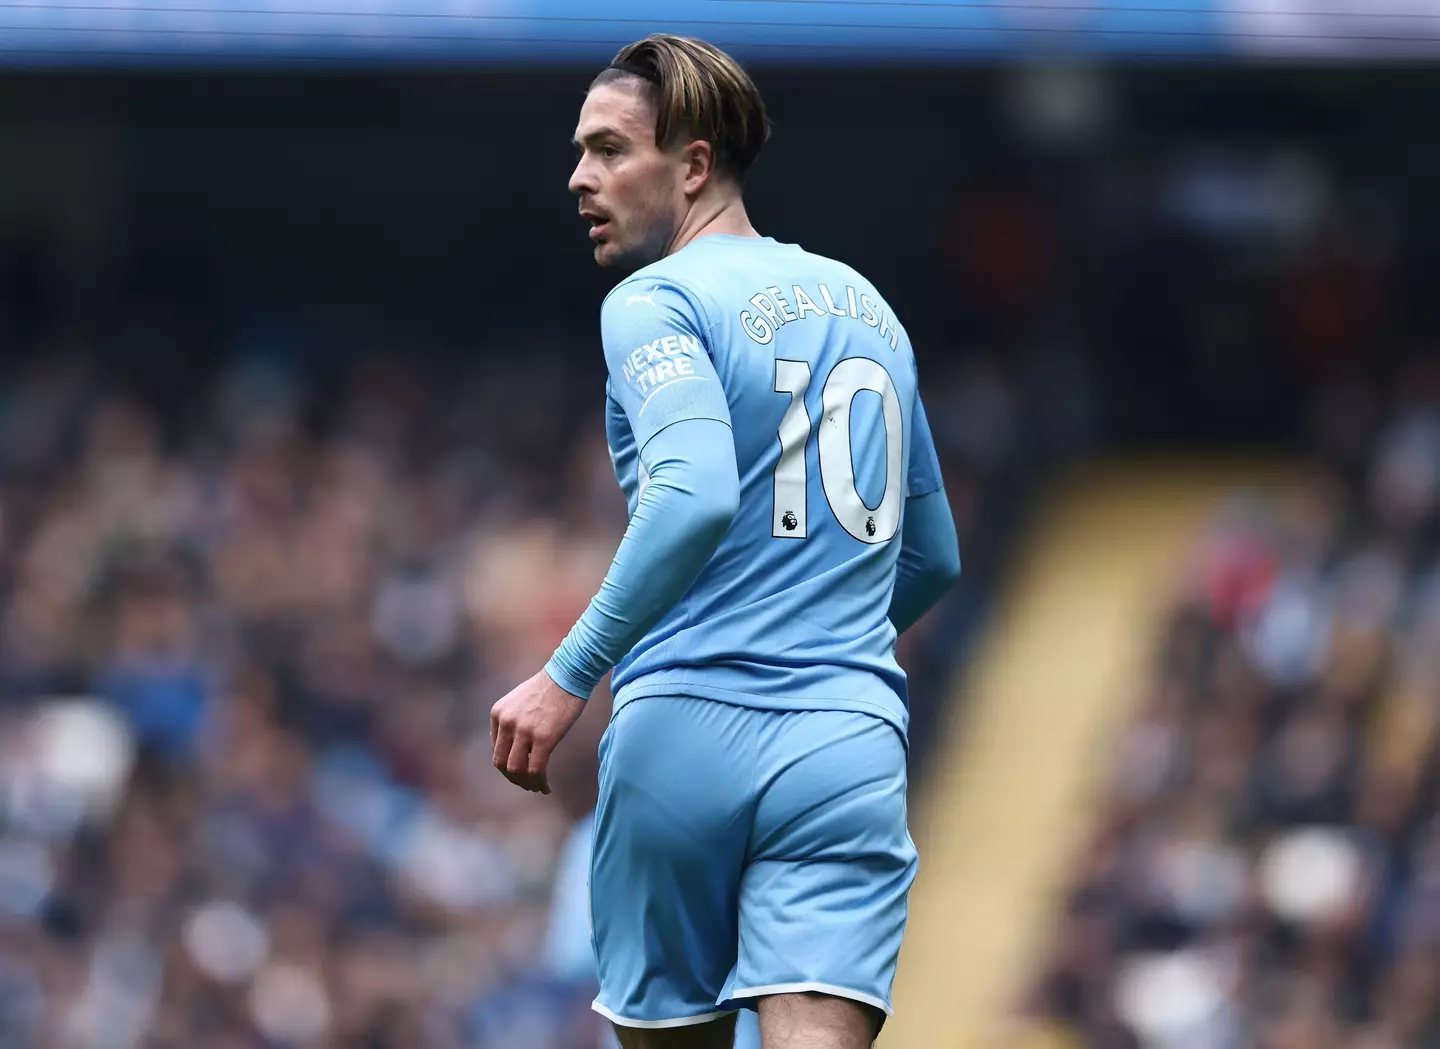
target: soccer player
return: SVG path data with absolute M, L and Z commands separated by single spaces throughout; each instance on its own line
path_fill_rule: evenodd
M 548 793 L 546 762 L 599 680 L 613 668 L 614 713 L 603 739 L 589 894 L 600 987 L 594 1008 L 612 1021 L 624 1049 L 717 1049 L 731 1045 L 737 1008 L 757 1009 L 764 1049 L 858 1049 L 871 1045 L 886 1015 L 917 860 L 906 819 L 906 677 L 895 661 L 895 639 L 941 597 L 960 573 L 956 538 L 904 328 L 876 288 L 851 267 L 755 232 L 742 201 L 742 180 L 769 134 L 757 88 L 732 57 L 699 40 L 659 34 L 625 47 L 591 85 L 574 135 L 580 156 L 571 180 L 599 264 L 628 273 L 602 303 L 600 328 L 608 369 L 606 434 L 631 518 L 602 588 L 542 671 L 495 703 L 491 719 L 494 764 L 519 786 Z

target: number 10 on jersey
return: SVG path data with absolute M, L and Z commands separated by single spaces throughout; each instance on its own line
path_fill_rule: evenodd
M 824 495 L 834 518 L 852 537 L 869 545 L 890 541 L 898 530 L 903 489 L 903 416 L 899 396 L 885 367 L 868 358 L 856 357 L 839 361 L 829 372 L 822 389 L 818 442 L 819 467 Z M 780 454 L 773 475 L 772 535 L 779 538 L 805 538 L 809 535 L 807 458 L 806 451 L 813 428 L 804 400 L 811 381 L 811 368 L 807 362 L 776 359 L 775 392 L 791 396 L 779 427 Z M 856 486 L 851 435 L 851 409 L 855 396 L 866 389 L 880 395 L 885 437 L 885 489 L 877 507 L 867 507 Z M 875 454 L 871 449 L 863 449 L 861 454 Z

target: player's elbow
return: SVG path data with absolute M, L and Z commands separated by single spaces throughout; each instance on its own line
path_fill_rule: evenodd
M 924 553 L 922 573 L 928 578 L 932 590 L 938 598 L 950 590 L 959 580 L 961 573 L 961 564 L 957 536 L 952 526 L 930 542 L 929 549 Z
M 934 563 L 933 570 L 937 586 L 942 593 L 947 591 L 959 581 L 962 569 L 958 546 L 958 542 L 950 542 L 940 552 Z
M 917 518 L 916 544 L 922 552 L 923 570 L 932 580 L 937 592 L 942 594 L 950 589 L 960 578 L 961 568 L 958 536 L 948 502 L 942 490 L 927 498 L 921 505 L 925 512 Z
M 740 485 L 738 468 L 732 442 L 727 428 L 724 433 L 715 433 L 712 439 L 705 440 L 695 452 L 698 468 L 691 489 L 697 506 L 696 523 L 702 541 L 709 545 L 718 545 L 728 530 L 738 511 L 740 500 Z
M 740 496 L 740 488 L 737 474 L 732 470 L 709 478 L 707 483 L 697 491 L 693 521 L 698 541 L 717 546 L 728 530 L 738 511 Z

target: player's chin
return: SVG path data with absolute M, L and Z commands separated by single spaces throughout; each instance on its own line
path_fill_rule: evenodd
M 593 251 L 594 260 L 601 268 L 610 268 L 619 264 L 623 254 L 620 250 L 612 241 L 601 240 L 596 242 Z
M 625 248 L 611 240 L 597 242 L 594 251 L 595 261 L 600 267 L 616 271 L 623 275 L 632 273 L 655 259 L 647 258 L 643 252 Z

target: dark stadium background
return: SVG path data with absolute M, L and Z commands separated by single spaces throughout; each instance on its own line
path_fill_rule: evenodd
M 554 881 L 566 835 L 589 808 L 601 709 L 565 748 L 559 800 L 513 799 L 471 749 L 491 701 L 547 654 L 597 581 L 622 526 L 599 431 L 604 375 L 595 324 L 608 277 L 594 269 L 567 185 L 571 129 L 593 67 L 500 68 L 19 69 L 0 75 L 0 910 L 0 1047 L 437 1047 L 553 1049 L 598 1045 L 584 967 L 552 942 L 576 916 Z M 1377 628 L 1382 649 L 1427 649 L 1425 589 L 1434 565 L 1440 398 L 1439 76 L 1424 65 L 1014 62 L 978 65 L 755 66 L 776 129 L 747 193 L 760 232 L 844 259 L 875 280 L 912 335 L 961 533 L 962 585 L 901 647 L 914 681 L 912 747 L 917 800 L 961 746 L 970 654 L 1007 624 L 997 605 L 1056 488 L 1098 462 L 1281 461 L 1312 465 L 1299 510 L 1254 510 L 1220 538 L 1244 549 L 1173 615 L 1157 592 L 1155 675 L 1184 678 L 1167 716 L 1182 750 L 1225 730 L 1223 653 L 1240 654 L 1253 741 L 1228 743 L 1251 793 L 1196 801 L 1181 763 L 1149 793 L 1092 812 L 1102 852 L 1053 923 L 1054 948 L 1009 995 L 1018 1037 L 1074 1046 L 1429 1046 L 1435 1036 L 1434 757 L 1408 778 L 1372 773 L 1365 735 L 1405 661 L 1381 656 L 1335 706 L 1320 679 L 1273 669 L 1235 640 L 1297 558 L 1331 582 L 1357 550 L 1381 557 L 1397 597 Z M 1175 907 L 1147 852 L 1156 829 L 1187 825 L 1180 808 L 1247 853 L 1310 825 L 1355 830 L 1378 871 L 1347 920 L 1313 927 L 1273 905 Z M 1125 959 L 1224 943 L 1246 957 L 1264 996 L 1232 986 L 1179 1031 L 1140 1009 Z M 1266 748 L 1314 706 L 1317 737 L 1344 752 L 1324 802 L 1307 807 L 1276 787 Z M 103 696 L 134 734 L 41 718 L 52 696 Z M 134 764 L 117 784 L 103 770 L 134 738 Z M 64 786 L 108 799 L 82 820 Z M 903 1044 L 951 1046 L 943 1022 Z M 1389 787 L 1396 815 L 1364 800 Z M 341 548 L 332 576 L 312 560 Z

